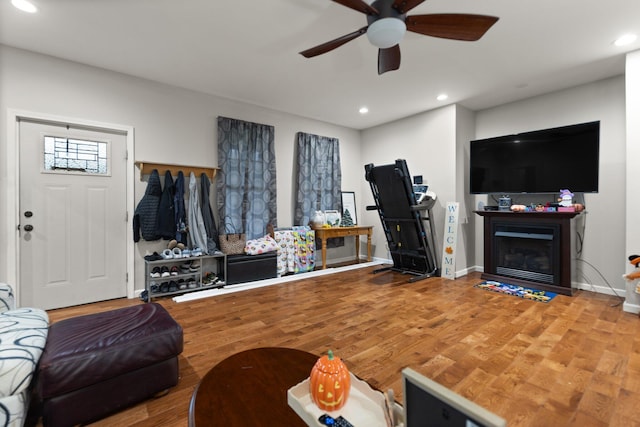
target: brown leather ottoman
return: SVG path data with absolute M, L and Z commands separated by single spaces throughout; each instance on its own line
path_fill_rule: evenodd
M 97 420 L 176 385 L 178 381 L 178 355 L 183 351 L 183 332 L 181 327 L 162 306 L 156 303 L 148 303 L 120 309 L 62 320 L 51 325 L 44 351 L 39 363 L 37 389 L 42 405 L 43 425 L 56 427 L 84 424 Z

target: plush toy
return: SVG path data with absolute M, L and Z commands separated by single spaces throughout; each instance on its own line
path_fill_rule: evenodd
M 636 269 L 636 270 L 630 273 L 623 275 L 623 278 L 628 281 L 632 281 L 640 279 L 640 269 L 638 269 L 640 266 L 640 255 L 632 255 L 628 257 L 629 261 Z M 640 293 L 640 282 L 636 284 L 636 293 Z
M 558 199 L 560 206 L 569 207 L 573 205 L 572 198 L 573 200 L 574 195 L 570 190 L 566 189 L 561 189 L 560 192 L 560 196 Z

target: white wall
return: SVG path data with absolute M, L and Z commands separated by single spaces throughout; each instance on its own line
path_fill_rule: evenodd
M 125 75 L 0 45 L 0 173 L 0 248 L 4 253 L 15 252 L 15 248 L 8 244 L 17 224 L 15 212 L 10 206 L 15 206 L 15 166 L 7 157 L 8 145 L 16 142 L 7 140 L 7 114 L 8 109 L 12 109 L 84 120 L 133 126 L 135 133 L 135 160 L 212 167 L 217 166 L 217 116 L 224 116 L 272 125 L 275 129 L 278 191 L 278 226 L 293 226 L 292 194 L 295 134 L 299 131 L 339 138 L 341 151 L 343 190 L 356 191 L 356 202 L 362 201 L 360 182 L 364 181 L 360 157 L 360 132 L 354 130 L 225 99 L 165 85 Z M 153 243 L 143 242 L 136 245 L 136 289 L 144 288 L 142 257 L 147 249 L 164 246 L 163 241 Z M 136 170 L 135 203 L 144 193 L 146 182 L 141 182 Z M 7 281 L 7 257 L 0 255 L 0 281 Z M 340 257 L 340 250 L 336 250 L 328 256 Z
M 475 243 L 477 239 L 475 224 L 476 216 L 472 211 L 476 209 L 475 199 L 470 193 L 468 174 L 469 168 L 469 156 L 470 146 L 469 141 L 474 139 L 475 133 L 475 112 L 462 107 L 458 105 L 457 109 L 456 132 L 456 199 L 460 202 L 458 243 L 456 261 L 458 274 L 462 275 L 475 270 Z
M 436 252 L 439 259 L 441 253 L 444 222 L 444 208 L 448 201 L 457 201 L 456 186 L 456 106 L 447 106 L 362 131 L 362 165 L 372 163 L 376 166 L 393 163 L 398 159 L 405 159 L 412 176 L 423 175 L 424 182 L 437 194 L 437 202 L 433 209 L 438 245 Z M 388 249 L 377 210 L 364 212 L 364 223 L 374 225 L 373 243 L 375 247 L 374 256 L 381 258 L 389 258 Z M 364 180 L 361 189 L 364 199 L 365 205 L 375 205 L 368 181 Z M 465 252 L 463 247 L 458 246 L 458 252 Z M 364 177 L 364 167 L 362 173 Z
M 640 210 L 640 198 L 638 194 L 636 183 L 640 183 L 640 168 L 636 166 L 636 159 L 640 159 L 640 50 L 627 55 L 626 68 L 626 129 L 627 133 L 626 150 L 626 158 L 630 160 L 630 167 L 626 167 L 626 180 L 627 184 L 625 195 L 626 206 L 625 229 L 625 250 L 624 255 L 640 254 L 640 226 L 638 220 L 638 214 Z M 638 281 L 634 282 L 626 282 L 626 296 L 625 311 L 640 312 L 640 296 L 635 291 Z M 624 273 L 634 271 L 633 267 L 626 261 Z
M 625 166 L 628 155 L 626 151 L 625 112 L 625 78 L 620 76 L 533 98 L 477 112 L 476 117 L 476 138 L 482 138 L 598 120 L 601 121 L 599 193 L 585 195 L 586 211 L 582 261 L 577 262 L 578 275 L 576 279 L 580 287 L 610 293 L 609 284 L 619 294 L 624 294 L 625 286 L 622 276 L 626 250 L 625 212 L 627 199 L 625 191 L 626 185 Z M 476 261 L 479 266 L 483 264 L 481 219 L 476 218 Z M 578 169 L 581 165 L 568 162 L 567 167 Z M 484 200 L 478 196 L 477 201 Z M 607 281 L 601 278 L 601 273 Z

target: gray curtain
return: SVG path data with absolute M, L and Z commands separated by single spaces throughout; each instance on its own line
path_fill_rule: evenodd
M 273 126 L 254 123 L 218 116 L 218 161 L 220 170 L 216 178 L 218 209 L 220 221 L 219 234 L 225 234 L 233 232 L 245 233 L 247 239 L 265 236 L 268 223 L 277 224 L 276 205 L 276 167 Z
M 339 139 L 298 132 L 297 137 L 297 159 L 296 166 L 297 186 L 295 192 L 295 200 L 294 225 L 307 225 L 316 210 L 337 210 L 341 212 L 341 170 L 339 146 Z

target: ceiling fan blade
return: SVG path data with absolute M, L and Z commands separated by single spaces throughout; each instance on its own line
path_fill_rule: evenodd
M 430 36 L 448 39 L 467 41 L 475 41 L 481 38 L 499 18 L 491 16 L 467 14 L 430 14 L 426 15 L 417 15 L 407 17 L 405 22 L 408 30 L 417 33 Z
M 395 0 L 392 6 L 395 9 L 400 13 L 403 14 L 407 13 L 409 11 L 424 2 L 426 0 Z
M 398 44 L 389 48 L 383 49 L 379 49 L 378 62 L 378 74 L 380 75 L 386 72 L 395 70 L 399 69 L 400 65 L 401 57 L 400 48 Z
M 325 43 L 319 45 L 301 52 L 299 53 L 307 58 L 311 58 L 330 51 L 366 33 L 368 26 L 365 26 L 356 31 Z
M 368 15 L 379 15 L 378 10 L 364 1 L 362 0 L 331 0 L 333 1 L 347 7 L 360 12 L 364 13 Z

